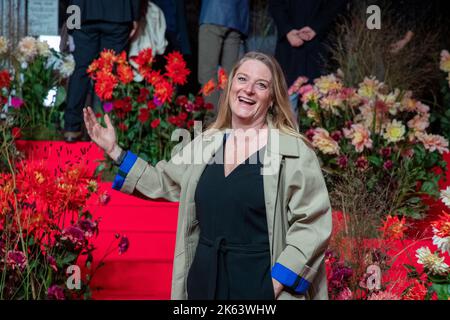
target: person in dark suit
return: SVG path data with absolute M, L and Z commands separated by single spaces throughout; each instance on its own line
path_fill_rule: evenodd
M 75 45 L 74 57 L 76 65 L 74 72 L 69 81 L 69 85 L 67 97 L 67 104 L 64 116 L 64 139 L 68 142 L 73 142 L 79 140 L 82 134 L 81 129 L 83 120 L 82 111 L 87 94 L 90 88 L 90 80 L 86 71 L 90 63 L 105 49 L 112 49 L 117 53 L 121 52 L 127 48 L 129 41 L 137 30 L 141 4 L 139 0 L 70 0 L 68 5 L 75 5 L 79 6 L 81 14 L 81 29 L 68 30 L 73 37 Z
M 323 71 L 323 65 L 322 56 L 326 53 L 324 43 L 324 41 L 333 22 L 336 18 L 343 10 L 349 0 L 269 0 L 269 9 L 277 27 L 278 33 L 278 39 L 275 55 L 283 69 L 288 86 L 292 85 L 295 80 L 300 76 L 305 76 L 311 81 L 321 75 Z

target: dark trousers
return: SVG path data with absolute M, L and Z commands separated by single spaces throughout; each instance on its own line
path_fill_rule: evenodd
M 82 25 L 81 29 L 73 31 L 72 35 L 75 43 L 74 59 L 76 64 L 75 69 L 69 81 L 67 97 L 67 103 L 64 116 L 64 127 L 66 131 L 80 131 L 81 129 L 83 120 L 82 113 L 87 94 L 91 87 L 91 82 L 86 71 L 91 62 L 99 56 L 99 53 L 105 49 L 113 49 L 117 54 L 126 49 L 128 44 L 128 37 L 131 30 L 131 23 L 97 22 L 90 22 Z

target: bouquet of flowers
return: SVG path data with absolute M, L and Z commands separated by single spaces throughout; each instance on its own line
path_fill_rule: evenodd
M 95 84 L 95 91 L 103 103 L 103 111 L 109 113 L 119 130 L 118 137 L 119 143 L 123 148 L 130 149 L 153 164 L 160 160 L 169 158 L 171 149 L 175 143 L 171 139 L 172 131 L 177 128 L 192 129 L 195 120 L 202 120 L 209 110 L 213 109 L 212 105 L 205 102 L 202 96 L 190 94 L 177 96 L 176 91 L 177 87 L 186 83 L 189 73 L 182 55 L 176 51 L 168 54 L 165 58 L 167 62 L 163 70 L 154 70 L 153 65 L 155 59 L 150 48 L 141 50 L 137 56 L 130 58 L 137 66 L 137 71 L 142 81 L 135 81 L 133 69 L 128 60 L 125 52 L 118 54 L 110 50 L 106 50 L 89 66 L 88 71 Z M 215 84 L 210 83 L 201 91 L 207 93 L 215 88 Z
M 15 60 L 13 64 L 14 78 L 13 85 L 13 89 L 9 106 L 12 112 L 16 113 L 19 124 L 26 136 L 36 138 L 36 134 L 40 134 L 48 132 L 55 132 L 55 123 L 60 120 L 56 109 L 64 102 L 66 94 L 64 87 L 64 83 L 74 70 L 75 64 L 72 55 L 64 55 L 50 48 L 47 42 L 38 40 L 32 37 L 25 37 L 20 41 L 15 49 L 13 56 Z
M 300 127 L 317 150 L 333 192 L 333 188 L 358 186 L 358 190 L 339 192 L 339 197 L 354 194 L 372 195 L 383 201 L 381 208 L 379 201 L 372 207 L 361 207 L 353 208 L 353 213 L 377 210 L 382 214 L 400 215 L 415 218 L 421 218 L 428 208 L 422 201 L 425 196 L 439 197 L 437 167 L 445 168 L 445 163 L 442 159 L 442 154 L 448 151 L 448 141 L 441 136 L 428 133 L 430 115 L 428 106 L 413 98 L 411 91 L 403 92 L 397 89 L 390 91 L 388 87 L 374 78 L 367 78 L 356 88 L 345 87 L 340 77 L 333 74 L 316 79 L 313 85 L 306 83 L 307 79 L 299 78 L 289 93 L 299 93 L 303 108 L 300 119 Z M 345 211 L 353 207 L 338 206 Z M 341 199 L 335 199 L 337 203 L 342 204 Z M 370 206 L 370 202 L 365 199 L 366 206 Z
M 414 266 L 406 265 L 409 270 L 408 277 L 414 281 L 412 285 L 405 289 L 403 296 L 404 299 L 409 299 L 420 300 L 431 299 L 448 300 L 450 296 L 450 214 L 444 211 L 439 219 L 431 223 L 433 234 L 433 244 L 437 249 L 432 252 L 428 246 L 420 247 L 416 252 L 417 263 L 423 267 L 418 270 Z M 442 193 L 442 200 L 450 207 L 450 187 Z
M 98 231 L 99 220 L 94 220 L 86 208 L 87 201 L 95 195 L 99 194 L 97 180 L 89 175 L 87 169 L 81 165 L 69 165 L 59 171 L 50 171 L 43 162 L 23 161 L 10 173 L 0 173 L 0 299 L 45 299 L 88 298 L 90 294 L 91 266 L 95 248 L 92 242 Z M 73 281 L 70 280 L 71 272 L 83 264 L 86 268 L 88 274 L 82 278 L 80 268 L 78 274 L 80 278 Z M 122 238 L 119 244 L 119 252 L 126 251 L 125 245 L 128 239 Z

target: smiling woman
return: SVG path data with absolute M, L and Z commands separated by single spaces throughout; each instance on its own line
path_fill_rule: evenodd
M 101 127 L 90 107 L 83 112 L 89 136 L 104 149 L 120 168 L 113 187 L 124 192 L 153 199 L 162 198 L 171 201 L 179 201 L 179 210 L 172 285 L 172 299 L 328 299 L 324 258 L 331 231 L 331 211 L 327 190 L 316 155 L 298 131 L 290 106 L 284 75 L 275 59 L 262 53 L 251 52 L 245 55 L 232 70 L 221 100 L 217 119 L 208 129 L 183 148 L 180 153 L 201 153 L 202 164 L 175 161 L 175 157 L 168 161 L 161 161 L 154 167 L 130 152 L 123 151 L 117 144 L 114 128 L 109 118 L 105 116 L 106 128 Z M 262 167 L 269 163 L 273 170 L 266 172 Z M 208 148 L 212 152 L 205 158 L 203 152 Z

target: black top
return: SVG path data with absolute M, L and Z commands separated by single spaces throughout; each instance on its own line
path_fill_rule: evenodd
M 238 166 L 225 178 L 223 163 L 208 163 L 198 183 L 195 195 L 196 211 L 200 229 L 200 239 L 187 281 L 188 299 L 274 299 L 270 268 L 270 254 L 264 195 L 263 178 L 261 172 L 263 155 L 265 146 Z M 224 136 L 224 143 L 217 153 L 222 160 L 225 141 Z
M 141 0 L 70 0 L 68 5 L 76 5 L 80 7 L 82 23 L 90 21 L 103 21 L 119 23 L 124 23 L 139 20 L 140 14 Z

